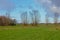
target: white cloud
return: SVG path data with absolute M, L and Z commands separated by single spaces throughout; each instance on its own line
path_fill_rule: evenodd
M 44 7 L 45 5 L 45 8 L 54 13 L 60 13 L 60 0 L 41 0 L 37 0 L 37 3 L 39 1 L 39 3 L 43 5 Z
M 60 7 L 52 6 L 50 9 L 52 12 L 60 14 Z

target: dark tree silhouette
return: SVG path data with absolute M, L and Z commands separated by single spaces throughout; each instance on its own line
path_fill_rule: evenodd
M 0 16 L 0 26 L 8 26 L 13 24 L 16 25 L 16 20 L 14 18 L 14 20 L 5 16 Z

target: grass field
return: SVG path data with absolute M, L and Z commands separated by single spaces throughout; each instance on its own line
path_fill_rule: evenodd
M 55 26 L 54 28 L 52 24 L 52 27 L 51 25 L 47 27 L 45 26 L 47 25 L 42 25 L 35 27 L 36 26 L 32 27 L 30 26 L 26 27 L 22 26 L 23 27 L 19 26 L 5 26 L 7 27 L 3 26 L 0 26 L 0 40 L 60 40 L 60 31 L 59 26 L 57 30 Z

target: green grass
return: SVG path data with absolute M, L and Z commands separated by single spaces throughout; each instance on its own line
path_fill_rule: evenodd
M 0 25 L 0 40 L 60 40 L 60 29 L 55 30 L 57 29 L 54 27 L 49 27 L 51 26 L 47 27 L 44 27 L 44 25 L 41 25 L 41 27 L 24 27 L 14 26 L 10 26 L 4 27 L 6 26 L 2 27 Z

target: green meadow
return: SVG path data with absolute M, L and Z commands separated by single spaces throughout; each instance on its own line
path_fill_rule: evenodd
M 50 25 L 46 26 L 47 25 L 34 26 L 23 26 L 19 25 L 21 26 L 18 25 L 16 26 L 0 26 L 0 40 L 60 40 L 60 28 L 58 27 L 54 27 L 54 25 Z

